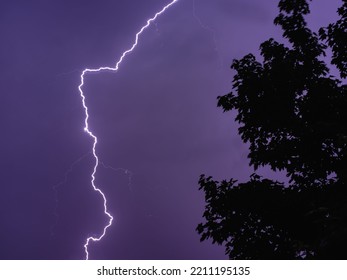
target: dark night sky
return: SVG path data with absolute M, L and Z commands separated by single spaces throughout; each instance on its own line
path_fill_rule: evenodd
M 180 0 L 143 33 L 135 51 L 125 59 L 117 73 L 109 72 L 87 75 L 84 90 L 91 116 L 90 123 L 91 129 L 99 138 L 97 152 L 104 165 L 98 169 L 96 183 L 106 193 L 110 212 L 115 216 L 115 222 L 101 242 L 90 246 L 90 259 L 225 259 L 224 249 L 208 242 L 200 243 L 195 227 L 201 222 L 204 205 L 203 193 L 198 191 L 198 177 L 203 173 L 222 179 L 236 178 L 244 181 L 252 172 L 247 163 L 247 146 L 242 144 L 231 114 L 224 114 L 216 105 L 216 97 L 230 91 L 233 72 L 228 68 L 233 58 L 239 58 L 250 52 L 257 52 L 259 44 L 270 37 L 280 38 L 281 31 L 272 24 L 277 12 L 277 0 L 195 0 L 195 13 L 199 19 L 194 17 L 192 0 Z M 81 71 L 86 67 L 113 66 L 120 56 L 133 42 L 135 34 L 148 18 L 170 1 L 166 0 L 86 0 L 1 0 L 0 5 L 0 68 L 0 120 L 1 134 L 0 143 L 1 185 L 0 206 L 0 259 L 84 259 L 83 242 L 88 235 L 100 233 L 107 220 L 103 214 L 101 197 L 91 189 L 90 176 L 94 162 L 90 153 L 92 141 L 83 130 L 84 114 L 77 88 Z M 315 29 L 334 20 L 339 0 L 325 0 L 313 2 L 310 24 Z M 284 177 L 263 168 L 262 175 L 280 178 Z M 120 170 L 114 170 L 105 166 L 129 169 L 132 177 Z

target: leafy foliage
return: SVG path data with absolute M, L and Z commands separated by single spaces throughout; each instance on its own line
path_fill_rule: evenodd
M 271 38 L 260 45 L 260 53 L 264 60 L 260 63 L 252 53 L 239 60 L 234 60 L 231 67 L 236 71 L 233 81 L 233 91 L 226 95 L 218 97 L 218 104 L 224 111 L 237 110 L 236 120 L 240 125 L 239 130 L 242 140 L 250 145 L 249 157 L 251 165 L 256 169 L 261 166 L 270 166 L 272 170 L 283 170 L 290 179 L 290 187 L 252 174 L 249 182 L 237 184 L 235 180 L 216 182 L 210 177 L 201 176 L 199 183 L 205 194 L 207 204 L 204 215 L 206 222 L 199 224 L 197 229 L 203 240 L 210 238 L 215 242 L 226 246 L 226 252 L 230 258 L 259 259 L 328 258 L 343 258 L 347 247 L 347 194 L 347 87 L 340 80 L 329 74 L 329 69 L 323 60 L 327 46 L 331 47 L 333 53 L 332 62 L 340 71 L 340 77 L 347 77 L 347 0 L 338 11 L 339 17 L 336 23 L 320 29 L 318 34 L 309 29 L 304 17 L 310 12 L 308 2 L 304 0 L 280 0 L 279 5 L 280 12 L 273 22 L 283 28 L 283 37 L 287 39 L 288 44 L 282 44 Z

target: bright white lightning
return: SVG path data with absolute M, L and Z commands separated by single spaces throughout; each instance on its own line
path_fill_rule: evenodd
M 80 77 L 82 81 L 78 87 L 82 101 L 82 103 L 85 113 L 85 122 L 84 130 L 93 140 L 92 153 L 95 159 L 95 163 L 91 177 L 91 184 L 94 190 L 100 194 L 103 198 L 104 214 L 108 216 L 109 220 L 108 224 L 103 228 L 102 234 L 97 237 L 90 236 L 86 240 L 84 245 L 86 257 L 85 257 L 87 261 L 89 258 L 89 254 L 88 247 L 91 241 L 96 242 L 101 240 L 105 235 L 107 230 L 112 224 L 113 220 L 113 216 L 108 212 L 107 205 L 107 200 L 105 195 L 95 184 L 95 176 L 97 168 L 99 164 L 99 159 L 96 153 L 96 147 L 98 140 L 96 136 L 92 132 L 89 128 L 89 122 L 88 124 L 89 117 L 88 108 L 85 101 L 85 96 L 82 90 L 84 83 L 84 78 L 87 73 L 92 72 L 99 72 L 104 70 L 113 71 L 117 71 L 121 63 L 126 55 L 133 51 L 136 46 L 137 46 L 139 37 L 144 30 L 151 24 L 151 22 L 155 21 L 157 17 L 163 13 L 171 6 L 179 0 L 174 0 L 165 6 L 151 18 L 147 20 L 147 24 L 142 27 L 138 33 L 136 33 L 135 40 L 132 46 L 122 54 L 120 58 L 116 63 L 115 67 L 102 67 L 95 69 L 90 69 L 88 68 L 84 69 Z

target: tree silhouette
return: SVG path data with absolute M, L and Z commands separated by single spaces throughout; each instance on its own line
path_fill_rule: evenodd
M 281 27 L 287 44 L 280 43 L 271 38 L 260 45 L 260 51 L 263 61 L 259 63 L 253 54 L 248 54 L 241 59 L 233 61 L 231 68 L 236 70 L 233 82 L 233 91 L 226 95 L 218 97 L 218 104 L 224 111 L 237 110 L 236 120 L 240 125 L 239 130 L 242 140 L 250 145 L 248 157 L 255 170 L 261 166 L 270 166 L 273 171 L 283 170 L 290 179 L 289 187 L 279 182 L 265 179 L 254 173 L 247 183 L 239 183 L 233 179 L 220 182 L 214 181 L 212 177 L 201 176 L 199 181 L 200 187 L 205 193 L 206 205 L 204 214 L 205 222 L 198 225 L 197 230 L 202 240 L 209 239 L 216 243 L 225 245 L 228 256 L 233 259 L 300 259 L 305 258 L 328 259 L 347 258 L 347 90 L 341 79 L 347 77 L 347 0 L 343 0 L 343 4 L 338 10 L 339 19 L 333 24 L 319 30 L 318 34 L 308 28 L 304 17 L 310 12 L 308 2 L 304 0 L 281 0 L 278 5 L 280 12 L 273 22 Z M 332 64 L 336 66 L 340 73 L 340 79 L 331 75 L 329 69 L 323 59 L 328 46 L 332 52 Z

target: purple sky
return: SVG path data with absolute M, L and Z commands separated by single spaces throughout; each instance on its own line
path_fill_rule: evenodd
M 117 73 L 109 72 L 87 75 L 84 88 L 91 117 L 90 122 L 91 129 L 98 137 L 97 153 L 104 165 L 131 170 L 131 178 L 123 172 L 100 166 L 95 183 L 106 193 L 110 212 L 115 216 L 115 221 L 102 242 L 90 244 L 90 259 L 225 259 L 224 248 L 205 242 L 201 244 L 195 228 L 202 219 L 204 204 L 203 193 L 198 191 L 198 177 L 203 173 L 222 179 L 236 178 L 245 181 L 252 172 L 248 166 L 246 145 L 242 144 L 231 114 L 224 114 L 216 105 L 216 96 L 228 93 L 231 88 L 232 72 L 229 67 L 233 58 L 239 58 L 250 52 L 257 52 L 260 43 L 270 37 L 280 38 L 281 31 L 272 24 L 277 12 L 277 0 L 195 0 L 195 18 L 193 10 L 193 0 L 180 0 L 143 33 L 135 51 L 125 59 Z M 105 0 L 101 1 L 83 0 L 2 0 L 0 4 L 0 68 L 0 122 L 1 130 L 0 259 L 84 259 L 83 243 L 89 234 L 99 234 L 107 221 L 103 213 L 101 197 L 91 189 L 90 178 L 94 162 L 90 153 L 92 142 L 83 130 L 84 113 L 77 88 L 81 71 L 87 67 L 113 66 L 123 52 L 131 46 L 135 35 L 146 20 L 170 1 L 166 0 Z M 339 0 L 314 1 L 309 24 L 315 28 L 333 21 Z M 264 169 L 260 173 L 272 177 L 282 177 Z

